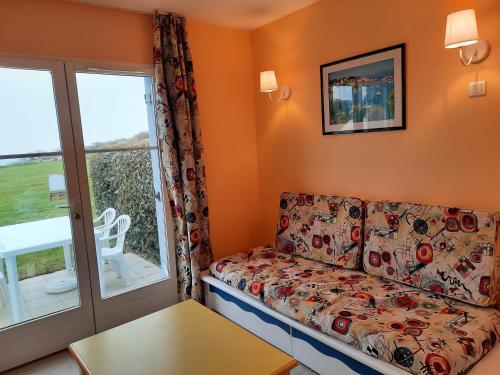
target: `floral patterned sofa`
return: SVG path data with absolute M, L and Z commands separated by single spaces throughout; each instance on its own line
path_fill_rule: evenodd
M 218 260 L 211 265 L 210 272 L 213 277 L 249 296 L 275 311 L 304 325 L 343 342 L 361 352 L 412 374 L 465 374 L 494 346 L 500 334 L 500 314 L 495 307 L 498 276 L 498 218 L 495 213 L 394 202 L 363 202 L 359 199 L 330 196 L 283 193 L 281 197 L 276 246 L 259 247 Z

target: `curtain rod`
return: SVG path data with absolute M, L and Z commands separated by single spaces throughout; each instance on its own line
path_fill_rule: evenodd
M 111 9 L 122 11 L 126 11 L 134 13 L 155 15 L 153 14 L 158 13 L 162 15 L 166 15 L 170 14 L 175 15 L 182 16 L 186 17 L 183 14 L 171 11 L 152 9 L 148 9 L 144 8 L 140 9 L 136 9 L 125 7 L 118 6 L 97 1 L 93 0 L 69 0 L 72 2 L 81 4 Z

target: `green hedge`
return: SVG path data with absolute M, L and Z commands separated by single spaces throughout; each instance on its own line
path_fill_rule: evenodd
M 156 222 L 156 214 L 150 151 L 139 150 L 135 151 L 109 152 L 92 154 L 89 158 L 89 172 L 91 178 L 96 216 L 109 207 L 117 209 L 117 215 L 126 214 L 131 217 L 131 227 L 126 236 L 125 251 L 134 253 L 153 261 L 158 265 L 160 261 L 159 254 L 158 236 Z

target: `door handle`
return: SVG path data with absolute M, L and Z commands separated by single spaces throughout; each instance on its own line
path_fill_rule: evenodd
M 62 205 L 58 205 L 57 208 L 65 209 L 69 209 L 73 212 L 71 214 L 73 218 L 77 220 L 81 219 L 81 214 L 77 211 L 75 210 L 73 205 L 69 204 L 64 204 Z

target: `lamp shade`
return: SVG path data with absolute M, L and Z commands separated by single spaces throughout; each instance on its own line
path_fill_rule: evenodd
M 463 47 L 478 43 L 478 34 L 475 13 L 474 9 L 468 9 L 449 14 L 447 17 L 447 22 L 445 36 L 445 42 L 444 44 L 445 48 L 454 48 Z
M 273 71 L 264 71 L 260 73 L 260 91 L 263 92 L 271 92 L 277 90 L 278 88 L 275 72 Z

